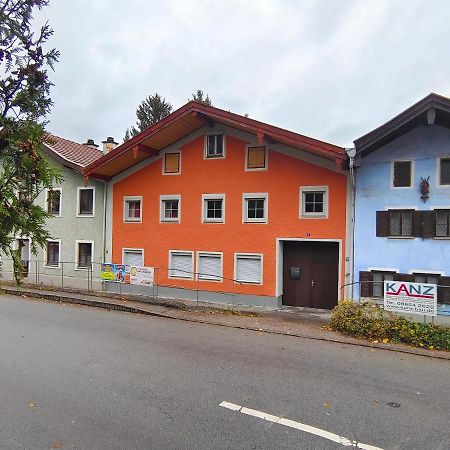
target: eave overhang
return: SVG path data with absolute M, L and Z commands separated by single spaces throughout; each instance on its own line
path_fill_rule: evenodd
M 83 174 L 87 178 L 91 177 L 106 179 L 111 178 L 132 166 L 146 159 L 157 155 L 161 151 L 204 126 L 211 127 L 217 123 L 225 125 L 257 136 L 259 142 L 280 143 L 335 162 L 339 169 L 345 168 L 347 157 L 344 148 L 263 123 L 246 117 L 200 103 L 191 101 L 157 123 L 86 167 Z
M 419 126 L 427 126 L 435 124 L 450 128 L 450 99 L 440 95 L 432 93 L 399 114 L 387 122 L 359 138 L 354 141 L 358 157 L 362 158 L 373 152 L 411 130 Z

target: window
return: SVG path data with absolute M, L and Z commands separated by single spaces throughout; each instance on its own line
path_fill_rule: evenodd
M 435 284 L 439 284 L 439 282 L 440 274 L 419 273 L 413 273 L 414 278 L 414 282 L 419 283 Z
M 223 158 L 225 155 L 225 141 L 223 133 L 217 133 L 215 134 L 207 134 L 205 137 L 205 158 Z
M 161 195 L 160 198 L 160 222 L 180 222 L 181 213 L 180 209 L 181 205 L 181 195 Z
M 220 223 L 224 223 L 225 219 L 225 194 L 202 194 L 202 201 L 203 203 L 202 208 L 202 221 L 205 222 Z
M 166 174 L 179 174 L 181 171 L 181 163 L 180 165 L 181 160 L 181 156 L 180 152 L 176 152 L 174 153 L 168 153 L 164 154 L 164 162 L 163 173 Z
M 246 170 L 259 170 L 267 168 L 267 150 L 265 146 L 248 146 L 246 156 Z
M 439 184 L 442 185 L 450 185 L 450 158 L 440 158 L 439 163 Z
M 304 186 L 300 188 L 300 217 L 307 218 L 311 218 L 317 217 L 322 218 L 327 217 L 328 213 L 328 186 Z
M 50 189 L 46 191 L 46 195 L 47 211 L 49 213 L 56 216 L 60 216 L 61 214 L 61 189 L 57 188 L 55 189 Z
M 413 235 L 412 231 L 413 219 L 413 210 L 389 210 L 389 235 L 393 237 L 412 237 Z
M 52 267 L 59 268 L 60 262 L 60 241 L 56 240 L 48 240 L 46 246 L 46 264 L 44 264 L 48 267 Z
M 372 286 L 373 292 L 373 297 L 384 297 L 384 281 L 393 281 L 394 276 L 395 275 L 391 272 L 372 271 L 373 287 Z
M 393 161 L 393 187 L 412 187 L 412 161 Z
M 124 222 L 142 222 L 142 197 L 124 197 Z
M 235 254 L 235 279 L 240 282 L 247 283 L 262 284 L 262 255 L 252 254 Z
M 223 265 L 221 253 L 198 252 L 197 257 L 197 275 L 199 280 L 208 281 L 222 281 L 222 269 Z
M 255 193 L 253 194 L 243 194 L 243 223 L 267 223 L 268 197 L 268 193 Z
M 77 216 L 94 216 L 94 205 L 95 189 L 90 187 L 91 188 L 78 188 L 78 205 Z
M 193 263 L 193 253 L 188 251 L 169 251 L 169 278 L 175 278 L 192 279 L 194 270 Z
M 144 265 L 143 250 L 141 249 L 123 249 L 123 264 L 127 266 L 134 266 L 141 267 Z
M 450 222 L 449 218 L 450 214 L 450 210 L 435 210 L 435 218 L 436 224 L 435 237 L 450 237 Z
M 92 241 L 77 241 L 76 245 L 77 245 L 76 253 L 77 257 L 77 269 L 86 269 L 91 268 L 92 257 L 93 253 L 93 245 L 94 245 Z

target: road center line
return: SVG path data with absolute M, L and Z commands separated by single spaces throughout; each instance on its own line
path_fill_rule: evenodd
M 383 450 L 381 448 L 351 440 L 342 436 L 305 424 L 277 416 L 271 415 L 267 413 L 245 407 L 235 404 L 223 401 L 219 406 L 251 416 L 299 430 L 311 434 L 324 438 L 342 445 L 344 446 L 358 448 L 366 450 Z

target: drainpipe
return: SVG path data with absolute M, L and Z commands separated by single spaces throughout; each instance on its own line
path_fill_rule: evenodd
M 106 227 L 107 213 L 106 209 L 107 195 L 107 181 L 103 181 L 104 188 L 103 199 L 103 217 L 102 244 L 102 262 L 105 263 L 106 261 Z
M 349 158 L 350 184 L 351 182 L 351 239 L 351 286 L 351 299 L 355 298 L 354 297 L 354 274 L 355 262 L 354 258 L 355 254 L 355 214 L 356 192 L 356 181 L 355 166 L 356 148 L 346 148 L 345 150 Z

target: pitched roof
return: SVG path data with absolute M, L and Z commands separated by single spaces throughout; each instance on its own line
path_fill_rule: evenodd
M 186 104 L 163 119 L 88 166 L 85 171 L 85 176 L 90 176 L 102 178 L 109 178 L 121 172 L 145 159 L 158 154 L 162 150 L 204 126 L 210 126 L 214 123 L 223 124 L 248 133 L 255 134 L 261 139 L 274 143 L 280 143 L 334 161 L 339 164 L 343 164 L 348 159 L 345 150 L 341 147 L 302 135 L 211 106 L 194 101 L 190 101 Z
M 363 157 L 392 141 L 401 135 L 418 126 L 425 125 L 438 124 L 445 127 L 450 128 L 450 98 L 435 93 L 431 93 L 382 125 L 367 133 L 354 141 L 355 147 L 359 155 Z
M 96 160 L 103 156 L 103 152 L 97 149 L 87 145 L 83 145 L 51 134 L 47 134 L 48 141 L 45 145 L 47 152 L 56 158 L 60 162 L 65 165 L 81 172 L 83 172 L 84 168 Z

